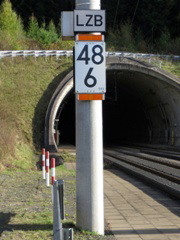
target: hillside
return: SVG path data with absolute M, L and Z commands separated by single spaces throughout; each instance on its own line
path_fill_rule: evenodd
M 17 58 L 13 61 L 10 59 L 1 60 L 0 65 L 0 113 L 1 111 L 0 126 L 1 131 L 0 138 L 0 171 L 7 167 L 11 169 L 15 168 L 26 169 L 34 168 L 36 159 L 34 154 L 40 150 L 40 146 L 42 142 L 42 134 L 44 127 L 44 121 L 47 105 L 48 107 L 48 101 L 57 85 L 60 78 L 64 76 L 72 65 L 72 60 L 69 58 L 62 58 L 57 61 L 53 58 L 46 61 L 43 57 L 36 60 L 33 58 L 25 59 L 21 58 Z

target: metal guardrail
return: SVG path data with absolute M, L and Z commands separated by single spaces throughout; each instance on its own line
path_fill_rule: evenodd
M 73 55 L 73 51 L 69 50 L 18 50 L 16 51 L 0 51 L 0 59 L 7 57 L 11 57 L 12 58 L 20 56 L 25 58 L 28 57 L 32 56 L 36 58 L 39 57 L 47 57 L 54 56 L 57 58 L 61 56 L 64 56 L 69 57 Z M 132 58 L 139 59 L 144 59 L 159 58 L 167 60 L 180 61 L 180 56 L 176 55 L 169 55 L 151 54 L 140 53 L 122 52 L 106 52 L 106 56 L 110 57 L 112 56 Z
M 73 229 L 71 228 L 63 228 L 61 220 L 64 220 L 64 180 L 58 180 L 54 182 L 53 187 L 53 239 L 56 240 L 73 240 Z
M 15 51 L 0 51 L 0 60 L 1 58 L 10 57 L 12 58 L 20 56 L 26 58 L 24 57 L 28 57 L 32 56 L 36 58 L 37 57 L 45 57 L 54 56 L 58 57 L 63 56 L 68 56 L 66 57 L 72 56 L 73 52 L 69 50 L 19 50 Z
M 107 51 L 106 56 L 112 56 L 132 58 L 138 59 L 142 58 L 142 59 L 159 58 L 167 60 L 171 59 L 172 60 L 176 61 L 180 61 L 180 56 L 176 55 L 169 55 L 153 54 L 138 53 L 124 52 L 108 52 Z

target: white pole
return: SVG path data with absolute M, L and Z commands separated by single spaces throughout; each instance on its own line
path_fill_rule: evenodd
M 99 234 L 104 235 L 104 208 L 103 185 L 103 151 L 102 128 L 102 101 L 98 100 L 88 101 L 80 101 L 76 99 L 76 146 L 77 162 L 76 166 L 77 170 L 76 176 L 77 194 L 76 198 L 77 210 L 77 226 L 83 229 L 89 230 L 95 232 Z M 76 10 L 89 9 L 100 9 L 100 0 L 76 0 Z
M 42 176 L 44 180 L 46 178 L 45 173 L 46 172 L 45 169 L 45 148 L 43 148 L 42 151 Z
M 52 158 L 51 161 L 51 183 L 53 186 L 55 179 L 55 158 Z
M 46 186 L 49 187 L 49 151 L 46 151 Z
M 51 158 L 51 177 L 52 191 L 52 204 L 54 200 L 53 199 L 54 194 L 53 191 L 53 185 L 55 181 L 55 158 Z

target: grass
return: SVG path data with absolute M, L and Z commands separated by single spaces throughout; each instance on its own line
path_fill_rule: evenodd
M 163 61 L 162 62 L 162 69 L 163 69 L 173 74 L 178 77 L 180 77 L 180 62 Z
M 15 159 L 12 160 L 12 168 L 17 168 L 24 171 L 30 169 L 32 170 L 35 169 L 36 163 L 38 161 L 38 157 L 30 147 L 29 145 L 23 142 L 21 142 L 17 144 L 15 151 Z
M 145 61 L 150 63 L 151 64 L 168 72 L 169 72 L 178 77 L 180 77 L 180 63 L 178 60 L 177 62 L 173 61 L 171 60 L 173 59 L 165 60 L 161 58 L 153 57 L 150 60 L 150 62 L 147 58 Z
M 76 160 L 76 156 L 69 153 L 70 152 L 64 151 L 61 153 L 61 157 L 62 157 L 64 162 L 75 162 Z
M 45 180 L 42 180 L 42 173 L 39 171 L 18 172 L 20 171 L 11 172 L 7 171 L 0 174 L 0 190 L 1 194 L 0 203 L 0 239 L 3 240 L 44 240 L 44 239 L 48 240 L 53 239 L 53 214 L 52 207 L 51 188 L 47 188 L 45 185 Z M 75 199 L 76 193 L 75 170 L 66 170 L 64 166 L 60 166 L 56 168 L 56 179 L 65 179 L 65 206 L 66 220 L 63 221 L 63 227 L 67 228 L 72 227 L 74 228 L 74 240 L 107 240 L 114 239 L 113 236 L 100 236 L 95 233 L 88 231 L 76 229 L 75 225 L 76 221 L 76 216 L 75 212 L 76 206 Z
M 68 72 L 72 65 L 72 59 L 70 58 L 61 57 L 58 61 L 53 58 L 49 58 L 46 62 L 45 58 L 40 58 L 36 59 L 31 58 L 27 59 L 19 58 L 15 58 L 13 62 L 11 59 L 4 59 L 0 61 L 0 110 L 1 114 L 0 123 L 0 127 L 2 130 L 0 137 L 0 171 L 8 167 L 25 169 L 28 167 L 30 170 L 34 164 L 34 151 L 39 148 L 42 142 L 44 126 L 44 121 L 47 107 L 50 99 L 61 78 Z
M 40 172 L 34 171 L 27 172 L 16 172 L 12 173 L 6 172 L 6 174 L 3 173 L 1 176 L 5 180 L 1 186 L 1 199 L 0 203 L 1 211 L 0 220 L 1 222 L 0 233 L 2 233 L 0 238 L 7 240 L 14 239 L 12 240 L 21 239 L 52 239 L 52 206 L 50 197 L 51 193 L 50 189 L 46 188 L 44 183 L 40 178 Z M 8 197 L 8 202 L 4 200 Z
M 60 176 L 63 174 L 63 176 L 70 176 L 70 175 L 74 177 L 75 175 L 75 171 L 73 170 L 67 170 L 64 164 L 59 166 L 56 168 L 56 174 Z

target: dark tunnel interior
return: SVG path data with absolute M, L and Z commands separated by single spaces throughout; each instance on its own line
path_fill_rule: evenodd
M 145 108 L 145 103 L 138 93 L 139 92 L 134 89 L 138 87 L 138 83 L 135 83 L 135 79 L 132 73 L 126 73 L 119 71 L 108 71 L 107 74 L 107 90 L 106 94 L 105 101 L 103 101 L 103 140 L 105 146 L 113 144 L 132 143 L 150 143 L 150 134 L 151 122 L 144 110 Z M 60 133 L 60 144 L 71 144 L 75 145 L 75 98 L 74 93 L 75 92 L 71 91 L 64 101 L 56 117 L 59 119 L 58 123 L 56 127 Z M 133 82 L 134 80 L 134 84 L 130 84 Z
M 75 96 L 73 91 L 71 91 L 69 95 L 66 98 L 63 103 L 62 109 L 60 110 L 58 120 L 59 118 L 58 127 L 60 135 L 60 140 L 59 138 L 60 144 L 70 144 L 75 145 Z
M 137 95 L 133 91 L 123 84 L 120 84 L 120 80 L 116 79 L 116 75 L 112 76 L 112 75 L 108 77 L 112 80 L 107 81 L 107 89 L 106 100 L 103 104 L 103 124 L 104 144 L 119 144 L 129 142 L 148 142 L 148 122 L 145 115 L 143 111 L 143 104 Z

